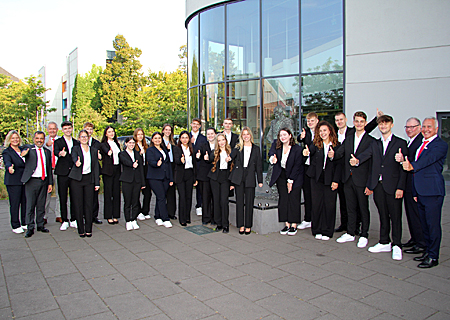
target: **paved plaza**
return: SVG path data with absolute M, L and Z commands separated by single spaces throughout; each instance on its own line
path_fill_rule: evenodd
M 193 214 L 193 229 L 182 228 L 176 220 L 172 229 L 156 226 L 153 219 L 139 222 L 140 230 L 126 231 L 123 217 L 119 225 L 104 224 L 94 227 L 92 238 L 79 238 L 76 230 L 59 231 L 59 223 L 54 223 L 54 214 L 49 214 L 48 235 L 38 232 L 29 240 L 10 231 L 8 201 L 0 201 L 0 319 L 209 319 L 266 319 L 450 319 L 450 216 L 450 202 L 446 199 L 443 212 L 443 240 L 439 266 L 428 270 L 419 270 L 411 255 L 404 254 L 402 261 L 393 261 L 389 253 L 370 254 L 366 249 L 358 249 L 355 243 L 336 244 L 336 236 L 329 241 L 314 240 L 309 229 L 301 231 L 295 236 L 283 236 L 277 233 L 266 235 L 239 235 L 235 227 L 230 227 L 230 233 L 201 233 L 201 220 Z M 379 223 L 376 210 L 371 199 L 371 229 L 368 245 L 374 245 L 377 241 Z M 410 239 L 404 215 L 403 241 Z

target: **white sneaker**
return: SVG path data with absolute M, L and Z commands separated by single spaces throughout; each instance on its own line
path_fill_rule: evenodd
M 366 247 L 368 243 L 368 239 L 364 237 L 360 237 L 358 241 L 357 246 L 359 248 L 364 248 Z
M 74 221 L 70 221 L 70 227 L 75 228 L 77 228 L 77 221 L 76 220 Z
M 315 239 L 321 240 L 323 236 L 321 235 L 323 234 L 316 234 Z
M 151 219 L 151 215 L 145 215 L 144 218 L 147 219 Z
M 300 225 L 297 226 L 297 229 L 302 229 L 311 228 L 311 222 L 302 221 Z
M 158 226 L 162 226 L 163 225 L 163 221 L 160 219 L 156 219 L 155 222 Z
M 373 253 L 386 252 L 390 252 L 391 250 L 391 244 L 382 244 L 378 243 L 374 246 L 369 248 L 368 251 Z
M 20 227 L 24 230 L 27 230 L 27 228 L 28 230 L 27 225 L 23 225 Z
M 137 219 L 143 221 L 141 220 L 145 220 L 145 216 L 141 213 L 137 216 Z
M 126 230 L 129 231 L 133 230 L 133 227 L 132 222 L 126 222 Z
M 23 233 L 25 231 L 21 228 L 23 227 L 19 227 L 15 229 L 12 229 L 12 233 L 13 232 L 17 234 Z
M 327 236 L 322 236 L 321 240 L 328 241 L 330 238 Z
M 171 222 L 168 220 L 169 221 L 164 221 L 163 224 L 166 228 L 171 228 L 172 226 Z
M 63 231 L 67 230 L 69 227 L 69 223 L 67 222 L 63 222 L 61 225 L 60 230 Z
M 339 243 L 351 242 L 355 240 L 355 237 L 350 235 L 351 234 L 346 233 L 344 234 L 335 241 Z
M 133 229 L 139 229 L 140 228 L 139 225 L 138 225 L 136 220 L 132 221 L 131 222 Z
M 402 251 L 399 246 L 396 245 L 392 247 L 392 259 L 395 260 L 402 260 Z
M 196 213 L 198 216 L 202 216 L 202 208 L 200 207 L 198 208 L 196 208 Z

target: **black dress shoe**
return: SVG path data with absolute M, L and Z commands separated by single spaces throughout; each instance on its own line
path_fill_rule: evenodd
M 439 264 L 438 259 L 434 259 L 427 257 L 423 262 L 418 265 L 419 268 L 431 268 L 438 265 Z
M 218 226 L 214 229 L 217 231 L 219 231 L 223 229 L 223 227 L 222 226 Z
M 416 245 L 415 245 L 409 249 L 404 250 L 405 253 L 412 254 L 420 254 L 425 253 L 426 249 L 424 248 L 419 247 Z
M 428 257 L 428 253 L 424 252 L 426 253 L 423 253 L 423 255 L 419 257 L 416 257 L 412 260 L 417 261 L 425 261 Z
M 33 236 L 34 232 L 34 228 L 30 228 L 32 229 L 28 229 L 25 235 L 25 238 L 29 238 Z
M 249 231 L 245 231 L 245 235 L 247 235 L 251 234 L 251 228 Z
M 403 248 L 407 248 L 412 247 L 416 245 L 416 242 L 411 239 L 409 241 L 403 244 L 402 245 Z
M 229 227 L 224 227 L 222 231 L 224 233 L 229 233 Z
M 168 218 L 172 220 L 177 220 L 177 217 L 175 216 L 171 217 Z
M 188 224 L 191 224 L 191 221 L 189 220 L 185 222 Z
M 79 237 L 84 238 L 85 238 L 86 235 L 84 234 L 79 234 Z
M 37 227 L 37 231 L 45 233 L 49 233 L 49 230 L 47 228 L 43 227 Z
M 102 224 L 103 222 L 97 218 L 94 218 L 93 221 L 94 224 Z
M 47 219 L 44 219 L 44 225 L 47 224 Z
M 340 232 L 347 231 L 347 228 L 345 226 L 341 225 L 339 227 L 335 229 L 335 232 Z
M 180 223 L 182 227 L 183 225 L 184 227 L 187 226 L 187 223 Z
M 246 234 L 245 233 L 245 228 L 244 230 L 240 231 L 242 230 L 239 230 L 239 234 L 242 235 Z

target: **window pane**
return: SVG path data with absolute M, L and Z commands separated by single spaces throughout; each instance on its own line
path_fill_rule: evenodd
M 333 74 L 323 74 L 306 76 L 302 77 L 302 113 L 304 122 L 303 127 L 306 127 L 306 122 L 305 117 L 310 112 L 316 112 L 319 116 L 319 120 L 326 120 L 332 124 L 334 123 L 334 115 L 338 112 L 343 110 L 343 74 L 341 73 Z
M 302 49 L 302 72 L 332 71 L 343 70 L 343 7 L 342 0 L 301 0 L 301 11 Z
M 248 126 L 252 132 L 255 144 L 259 146 L 260 134 L 260 105 L 259 80 L 251 80 L 249 81 L 233 82 L 228 84 L 227 95 L 227 117 L 230 117 L 233 121 L 233 127 L 232 131 L 239 134 L 244 126 Z
M 219 84 L 214 84 L 202 86 L 202 107 L 201 111 L 202 127 L 202 131 L 207 129 L 209 127 L 219 128 L 222 124 L 225 117 L 224 87 L 224 82 Z
M 201 56 L 200 60 L 201 66 L 201 83 L 205 83 L 224 80 L 225 51 L 224 30 L 224 6 L 220 6 L 201 13 L 200 16 L 200 34 Z
M 198 16 L 196 16 L 189 22 L 188 29 L 188 79 L 189 87 L 194 86 L 198 84 L 198 44 L 199 46 L 198 39 Z
M 299 31 L 298 0 L 288 0 L 284 1 L 276 0 L 262 0 L 262 56 L 263 76 L 294 74 L 299 74 Z
M 228 59 L 227 66 L 228 70 L 227 79 L 242 79 L 253 78 L 259 76 L 260 55 L 259 52 L 260 43 L 259 38 L 259 0 L 246 0 L 248 1 L 239 2 L 227 5 L 227 29 Z
M 195 118 L 199 117 L 198 112 L 198 87 L 196 87 L 189 90 L 188 91 L 189 114 L 189 123 L 191 123 L 192 119 Z

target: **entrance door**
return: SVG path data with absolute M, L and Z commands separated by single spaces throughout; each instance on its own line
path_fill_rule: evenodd
M 450 130 L 450 112 L 443 112 L 441 113 L 437 113 L 439 126 L 439 130 L 438 134 L 448 145 L 449 143 L 449 149 L 443 171 L 443 175 L 446 182 L 446 185 L 450 185 Z

